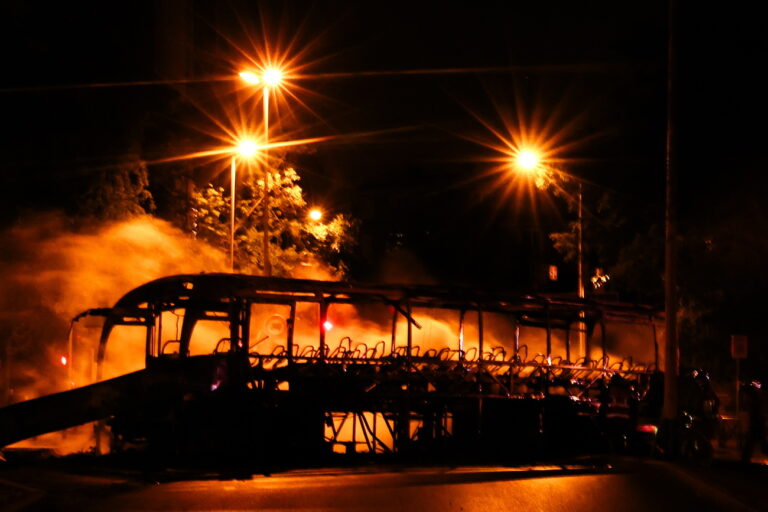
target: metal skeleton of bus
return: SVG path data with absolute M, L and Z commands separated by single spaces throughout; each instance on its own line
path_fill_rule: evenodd
M 98 347 L 99 383 L 0 409 L 0 444 L 89 421 L 108 419 L 116 449 L 145 445 L 152 450 L 174 454 L 245 456 L 252 460 L 304 458 L 332 453 L 507 456 L 526 450 L 577 445 L 591 435 L 598 419 L 601 394 L 609 377 L 619 374 L 631 387 L 640 403 L 647 397 L 658 365 L 657 314 L 650 308 L 563 298 L 509 294 L 447 287 L 364 285 L 231 274 L 174 275 L 142 285 L 122 297 L 113 308 L 90 310 L 79 316 L 105 316 Z M 126 327 L 145 347 L 146 369 L 103 381 L 101 367 L 127 338 L 115 333 Z M 605 326 L 615 322 L 641 328 L 646 335 L 639 356 L 613 347 Z M 578 329 L 587 330 L 587 346 L 577 347 Z
M 391 453 L 431 449 L 436 445 L 461 450 L 494 443 L 503 430 L 525 437 L 543 434 L 542 409 L 548 403 L 574 403 L 573 414 L 596 415 L 599 391 L 608 377 L 618 374 L 631 383 L 641 400 L 648 390 L 651 375 L 659 364 L 654 313 L 651 309 L 527 295 L 519 297 L 498 293 L 440 287 L 361 286 L 346 283 L 280 279 L 224 274 L 170 276 L 141 286 L 123 297 L 107 315 L 99 347 L 99 362 L 103 360 L 113 328 L 119 325 L 145 326 L 147 369 L 168 372 L 183 367 L 187 380 L 191 374 L 195 384 L 177 395 L 187 394 L 185 408 L 173 422 L 200 422 L 204 431 L 224 416 L 235 415 L 222 423 L 231 432 L 249 424 L 242 434 L 247 437 L 249 429 L 307 454 L 328 451 Z M 611 357 L 606 347 L 605 325 L 610 321 L 645 324 L 648 329 L 651 361 L 634 361 L 632 356 Z M 389 314 L 389 338 L 353 339 L 332 314 L 342 304 L 354 318 L 352 331 L 360 335 L 365 309 L 386 307 Z M 414 340 L 430 316 L 419 317 L 420 310 L 453 312 L 453 337 L 421 347 Z M 268 316 L 272 333 L 280 333 L 280 342 L 261 348 L 252 317 L 257 309 L 281 308 L 283 315 Z M 209 340 L 210 352 L 194 355 L 190 348 L 199 324 L 221 323 L 226 332 L 221 338 Z M 490 343 L 486 317 L 506 317 L 513 339 Z M 584 347 L 578 357 L 573 347 L 580 324 L 600 342 L 598 347 Z M 542 351 L 533 354 L 520 331 L 534 329 L 543 335 Z M 129 418 L 112 425 L 121 437 L 144 428 L 138 424 L 123 429 Z M 163 322 L 171 311 L 175 318 L 172 337 L 168 339 Z M 302 310 L 306 314 L 303 345 L 297 337 Z M 224 401 L 237 412 L 215 405 L 215 395 L 231 397 Z M 562 354 L 553 351 L 553 339 L 558 333 Z M 178 443 L 170 433 L 161 437 L 167 442 Z M 186 425 L 186 431 L 195 431 L 199 425 Z M 474 340 L 466 338 L 471 323 Z M 362 336 L 377 336 L 362 328 Z M 139 437 L 153 436 L 145 431 Z

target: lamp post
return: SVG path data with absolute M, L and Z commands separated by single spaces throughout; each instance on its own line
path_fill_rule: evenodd
M 264 129 L 263 172 L 262 228 L 263 234 L 262 246 L 264 261 L 264 272 L 267 277 L 271 275 L 271 266 L 269 246 L 269 210 L 270 206 L 269 201 L 269 168 L 267 151 L 266 147 L 269 143 L 269 112 L 270 90 L 281 85 L 283 74 L 281 70 L 273 67 L 265 68 L 260 75 L 250 71 L 244 71 L 239 74 L 242 79 L 247 83 L 256 85 L 261 83 L 263 95 L 263 123 Z
M 514 167 L 520 171 L 530 176 L 536 180 L 536 184 L 541 188 L 545 185 L 545 170 L 543 169 L 542 158 L 538 152 L 530 149 L 524 149 L 517 152 L 514 159 Z M 576 199 L 577 219 L 577 295 L 579 299 L 585 299 L 584 272 L 583 243 L 583 190 L 582 183 L 579 181 Z M 584 322 L 585 312 L 580 310 L 578 331 L 579 347 L 580 352 L 587 356 L 586 351 L 586 336 Z
M 578 281 L 577 286 L 578 299 L 585 299 L 584 274 L 583 243 L 583 192 L 582 183 L 578 182 L 577 205 L 577 277 Z M 579 342 L 579 351 L 584 354 L 585 359 L 587 358 L 586 349 L 586 327 L 584 322 L 585 316 L 584 310 L 579 310 L 578 338 Z
M 258 146 L 251 139 L 243 139 L 235 149 L 235 154 L 232 155 L 231 160 L 230 189 L 230 246 L 229 251 L 230 267 L 230 271 L 234 272 L 235 261 L 234 254 L 235 222 L 236 200 L 237 156 L 239 156 L 249 161 L 256 153 Z

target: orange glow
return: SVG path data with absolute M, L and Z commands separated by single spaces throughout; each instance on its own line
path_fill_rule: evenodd
M 259 27 L 242 27 L 247 30 L 240 39 L 235 35 L 228 41 L 230 48 L 216 57 L 225 62 L 228 72 L 221 75 L 223 83 L 213 91 L 206 90 L 204 96 L 190 90 L 189 102 L 196 107 L 205 120 L 190 127 L 209 140 L 204 147 L 191 147 L 185 152 L 146 162 L 151 165 L 199 159 L 197 165 L 213 167 L 209 173 L 212 179 L 229 171 L 231 156 L 259 159 L 258 164 L 276 170 L 285 162 L 284 152 L 272 150 L 333 140 L 355 139 L 375 137 L 382 133 L 414 129 L 410 127 L 316 137 L 306 131 L 308 126 L 317 126 L 308 122 L 302 112 L 321 121 L 320 113 L 314 112 L 307 99 L 327 101 L 325 97 L 297 82 L 297 78 L 310 78 L 316 76 L 308 71 L 328 56 L 318 54 L 318 41 L 295 31 L 287 33 L 271 29 L 280 23 L 266 23 Z M 245 134 L 266 134 L 268 141 L 260 136 L 254 138 L 256 142 L 243 154 L 236 149 Z M 272 115 L 258 115 L 262 107 Z M 261 34 L 257 39 L 251 34 Z M 211 96 L 219 99 L 212 102 Z
M 265 84 L 271 87 L 274 87 L 281 84 L 283 76 L 282 70 L 272 67 L 265 69 L 262 78 Z
M 68 362 L 68 360 L 66 356 L 61 356 L 60 361 L 60 362 L 62 366 L 66 366 Z
M 297 138 L 297 133 L 285 134 L 286 127 L 292 126 L 297 131 L 305 129 L 308 125 L 306 117 L 297 115 L 302 111 L 321 122 L 321 115 L 314 111 L 308 99 L 327 101 L 326 97 L 309 88 L 306 81 L 302 84 L 298 83 L 298 78 L 313 78 L 318 75 L 310 71 L 318 64 L 328 59 L 328 55 L 323 54 L 323 49 L 328 47 L 322 40 L 325 36 L 307 32 L 294 25 L 285 31 L 284 20 L 274 19 L 265 15 L 258 25 L 252 26 L 243 19 L 242 33 L 233 33 L 226 38 L 230 46 L 221 56 L 221 61 L 226 61 L 231 72 L 230 77 L 239 75 L 235 88 L 238 104 L 251 103 L 246 109 L 253 113 L 258 108 L 256 104 L 270 101 L 269 110 L 274 109 L 276 123 L 270 127 L 270 138 Z M 240 119 L 247 122 L 254 120 L 250 113 Z M 242 72 L 251 74 L 243 77 Z
M 560 103 L 550 104 L 545 109 L 543 105 L 533 103 L 519 91 L 513 89 L 511 96 L 500 98 L 490 98 L 494 113 L 490 118 L 470 109 L 466 110 L 479 124 L 481 129 L 475 133 L 464 133 L 462 137 L 488 150 L 471 159 L 489 164 L 477 180 L 489 180 L 477 200 L 487 204 L 487 197 L 495 197 L 495 212 L 507 214 L 511 205 L 517 214 L 523 211 L 530 211 L 536 218 L 542 209 L 557 209 L 553 196 L 557 195 L 576 201 L 563 184 L 573 179 L 564 169 L 572 169 L 575 159 L 564 156 L 601 134 L 589 133 L 582 135 L 581 125 L 588 113 L 582 106 L 566 104 L 569 95 L 562 95 Z M 536 191 L 551 187 L 556 194 L 540 194 Z
M 233 137 L 235 141 L 226 146 L 217 147 L 212 149 L 159 159 L 153 160 L 146 162 L 153 165 L 196 159 L 208 159 L 211 161 L 222 161 L 224 157 L 230 156 L 233 152 L 239 153 L 239 149 L 240 143 L 236 142 L 239 138 Z M 278 141 L 267 144 L 260 144 L 253 143 L 251 148 L 254 152 L 253 157 L 258 152 L 264 150 L 268 151 L 272 149 L 314 144 L 327 141 L 338 140 L 346 138 L 356 138 L 375 135 L 378 132 L 368 132 L 368 133 L 344 135 L 332 136 L 325 136 L 301 139 Z
M 247 152 L 259 152 L 250 156 L 259 160 L 258 164 L 277 170 L 285 161 L 285 153 L 271 150 L 332 140 L 356 139 L 375 137 L 380 134 L 413 129 L 417 127 L 400 127 L 393 129 L 315 137 L 306 131 L 308 126 L 317 126 L 319 123 L 308 123 L 302 112 L 322 122 L 321 115 L 313 110 L 309 100 L 328 101 L 326 97 L 297 82 L 319 76 L 309 71 L 329 56 L 320 54 L 324 47 L 318 39 L 292 27 L 289 32 L 280 30 L 278 20 L 264 20 L 260 27 L 243 24 L 243 34 L 233 34 L 227 40 L 228 48 L 214 57 L 226 64 L 227 72 L 216 78 L 216 90 L 201 90 L 201 95 L 190 89 L 188 101 L 198 110 L 204 120 L 190 127 L 208 139 L 204 147 L 191 147 L 184 152 L 146 162 L 152 165 L 196 159 L 200 159 L 199 167 L 208 166 L 214 168 L 207 174 L 214 178 L 229 171 L 231 156 L 249 157 L 235 150 L 244 134 L 265 134 L 255 138 L 256 142 Z M 268 115 L 258 115 L 262 107 Z
M 323 216 L 323 211 L 318 208 L 314 208 L 310 210 L 308 215 L 310 219 L 311 220 L 316 222 L 321 220 Z
M 275 87 L 281 84 L 283 79 L 283 72 L 279 69 L 275 67 L 269 67 L 264 69 L 260 77 L 257 73 L 250 71 L 242 71 L 238 74 L 242 80 L 248 84 L 257 85 L 262 83 L 269 87 Z
M 539 189 L 545 189 L 550 183 L 551 168 L 547 167 L 539 152 L 533 149 L 522 149 L 517 152 L 514 161 L 514 169 L 533 180 L 534 185 Z
M 261 81 L 257 74 L 249 71 L 243 71 L 238 74 L 242 80 L 250 84 L 257 84 Z
M 515 161 L 518 168 L 522 170 L 527 172 L 531 172 L 537 169 L 541 162 L 541 159 L 538 153 L 528 149 L 518 151 Z
M 226 70 L 212 79 L 206 79 L 213 87 L 189 89 L 186 100 L 197 110 L 202 120 L 189 127 L 205 138 L 204 146 L 192 146 L 176 154 L 146 162 L 150 164 L 169 163 L 199 158 L 201 162 L 194 162 L 200 167 L 211 166 L 206 175 L 213 179 L 228 172 L 232 155 L 241 156 L 232 149 L 237 146 L 243 134 L 260 134 L 257 140 L 258 164 L 277 171 L 285 162 L 285 153 L 277 151 L 270 155 L 271 149 L 327 140 L 305 130 L 310 126 L 319 126 L 302 113 L 320 122 L 322 116 L 313 110 L 308 99 L 327 101 L 326 97 L 296 82 L 297 77 L 314 77 L 310 70 L 329 57 L 321 52 L 328 46 L 320 43 L 321 36 L 306 32 L 300 27 L 280 28 L 286 26 L 278 19 L 272 19 L 265 13 L 261 13 L 258 25 L 251 25 L 250 20 L 242 19 L 239 31 L 235 29 L 224 38 L 224 46 L 210 57 L 221 63 Z M 266 115 L 260 115 L 261 107 Z
M 239 155 L 244 158 L 251 158 L 258 152 L 259 146 L 251 139 L 244 139 L 239 142 L 236 149 Z

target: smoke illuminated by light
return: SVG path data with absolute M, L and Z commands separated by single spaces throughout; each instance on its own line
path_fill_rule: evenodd
M 0 298 L 0 331 L 16 333 L 12 377 L 15 401 L 65 389 L 67 381 L 49 378 L 53 367 L 71 369 L 71 379 L 77 386 L 91 383 L 91 362 L 95 329 L 80 325 L 68 353 L 66 345 L 67 331 L 72 317 L 91 307 L 110 307 L 126 291 L 145 282 L 165 275 L 183 272 L 215 272 L 227 269 L 225 254 L 163 221 L 149 217 L 139 217 L 123 221 L 72 229 L 72 221 L 57 215 L 49 214 L 26 218 L 24 224 L 0 233 L 0 246 L 14 247 L 15 252 L 6 256 L 0 278 L 0 287 L 9 293 Z M 110 377 L 143 368 L 143 346 L 135 350 L 131 344 L 114 343 L 107 355 L 109 367 L 105 370 Z M 125 335 L 133 335 L 131 329 L 125 329 Z

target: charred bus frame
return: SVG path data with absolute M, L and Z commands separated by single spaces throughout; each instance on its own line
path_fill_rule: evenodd
M 660 362 L 656 327 L 659 317 L 651 308 L 576 299 L 502 293 L 444 287 L 408 286 L 368 286 L 337 282 L 310 281 L 227 274 L 176 275 L 150 282 L 128 293 L 107 313 L 99 345 L 98 362 L 101 369 L 111 332 L 117 325 L 145 326 L 146 368 L 175 375 L 175 384 L 185 388 L 174 395 L 197 413 L 171 419 L 190 428 L 239 411 L 223 425 L 248 425 L 261 435 L 276 437 L 279 446 L 294 446 L 294 452 L 308 454 L 338 451 L 375 454 L 444 451 L 482 453 L 508 433 L 548 442 L 545 415 L 556 404 L 570 418 L 597 418 L 600 391 L 610 377 L 617 374 L 630 383 L 640 401 L 644 398 Z M 328 342 L 328 311 L 335 303 L 359 307 L 368 304 L 386 305 L 391 312 L 390 340 L 379 339 L 370 347 L 345 335 L 335 344 Z M 649 326 L 653 361 L 634 361 L 632 357 L 611 358 L 606 348 L 606 324 L 609 320 Z M 251 306 L 255 304 L 287 307 L 285 342 L 264 354 L 254 347 L 250 329 Z M 449 346 L 421 350 L 414 342 L 414 330 L 423 328 L 413 311 L 423 308 L 458 312 L 455 338 Z M 190 342 L 197 323 L 204 320 L 228 323 L 228 336 L 218 340 L 211 354 L 190 355 Z M 317 343 L 301 346 L 295 340 L 296 313 L 301 304 L 315 304 L 319 312 L 316 328 Z M 491 314 L 505 315 L 514 325 L 513 339 L 495 346 L 485 339 L 484 317 Z M 600 347 L 589 347 L 576 359 L 571 343 L 577 325 L 584 325 L 590 335 L 599 328 Z M 158 435 L 126 416 L 112 426 L 120 437 L 150 437 Z M 544 330 L 544 351 L 531 356 L 520 335 L 521 327 Z M 178 339 L 163 340 L 163 312 L 181 312 L 182 323 Z M 471 317 L 475 318 L 476 345 L 467 349 L 463 332 Z M 553 335 L 557 331 L 564 337 L 564 353 L 553 353 Z M 398 321 L 405 321 L 405 340 L 398 337 Z M 179 440 L 167 433 L 159 438 L 178 446 Z M 170 344 L 179 347 L 173 354 L 165 353 Z M 229 403 L 227 413 L 215 401 Z

